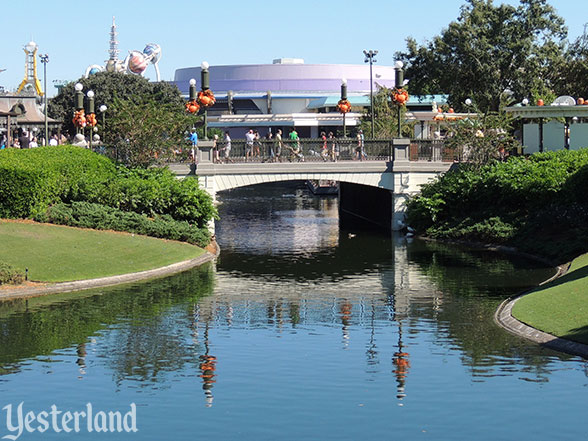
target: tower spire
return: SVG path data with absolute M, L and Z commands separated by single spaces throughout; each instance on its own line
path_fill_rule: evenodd
M 118 60 L 119 49 L 118 48 L 117 33 L 115 21 L 115 16 L 113 16 L 112 19 L 112 24 L 110 34 L 110 46 L 109 50 L 110 60 L 114 61 L 116 63 Z

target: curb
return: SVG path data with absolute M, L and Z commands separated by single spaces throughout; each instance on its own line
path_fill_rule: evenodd
M 5 300 L 42 296 L 56 293 L 60 293 L 84 290 L 93 288 L 104 287 L 162 277 L 182 272 L 216 259 L 220 253 L 220 248 L 215 244 L 216 249 L 214 254 L 207 251 L 202 255 L 196 258 L 172 264 L 162 267 L 138 272 L 92 279 L 41 285 L 29 288 L 8 290 L 0 292 L 0 301 Z
M 530 291 L 509 298 L 502 302 L 495 313 L 494 319 L 497 324 L 509 332 L 520 337 L 527 339 L 547 348 L 588 359 L 588 345 L 576 342 L 549 334 L 527 325 L 515 318 L 512 314 L 512 310 L 516 302 L 522 297 L 531 293 Z M 542 283 L 542 285 L 563 275 L 567 269 L 560 266 L 556 275 Z

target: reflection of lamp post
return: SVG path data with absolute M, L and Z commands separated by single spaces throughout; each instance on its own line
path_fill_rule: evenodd
M 44 145 L 48 145 L 48 120 L 47 97 L 47 69 L 46 69 L 49 58 L 48 54 L 40 54 L 40 59 L 43 64 L 44 68 L 44 116 L 45 136 L 45 140 Z
M 398 92 L 403 88 L 404 79 L 404 75 L 403 68 L 404 65 L 402 61 L 399 60 L 395 62 L 395 86 Z M 398 137 L 401 138 L 401 108 L 403 103 L 397 102 L 398 114 Z
M 370 98 L 371 126 L 372 130 L 371 137 L 373 138 L 375 137 L 374 116 L 373 93 L 372 69 L 372 64 L 378 61 L 374 57 L 377 55 L 378 51 L 370 50 L 368 51 L 364 50 L 363 52 L 365 56 L 364 62 L 369 62 L 370 66 Z
M 209 77 L 209 63 L 204 60 L 201 64 L 201 85 L 202 91 L 210 90 Z M 207 131 L 207 106 L 205 106 L 204 111 L 203 119 L 204 127 L 204 131 L 203 136 L 204 140 L 208 140 Z

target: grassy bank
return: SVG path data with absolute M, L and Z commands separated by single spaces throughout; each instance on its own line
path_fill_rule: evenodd
M 567 273 L 563 276 L 539 288 L 518 300 L 514 306 L 512 313 L 515 318 L 531 326 L 553 335 L 583 343 L 588 344 L 588 254 L 584 254 L 573 261 Z
M 53 225 L 4 221 L 0 220 L 0 261 L 5 262 L 22 271 L 28 268 L 29 279 L 34 281 L 57 282 L 88 279 L 129 273 L 151 269 L 194 258 L 204 253 L 202 249 L 189 244 L 163 240 L 142 236 L 120 233 L 79 229 Z

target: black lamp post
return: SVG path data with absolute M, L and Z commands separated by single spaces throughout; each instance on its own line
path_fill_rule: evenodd
M 49 58 L 48 54 L 40 54 L 40 59 L 43 64 L 44 68 L 44 111 L 45 141 L 45 145 L 48 145 L 48 120 L 47 97 L 47 63 L 49 62 Z
M 347 100 L 347 81 L 344 77 L 341 81 L 341 100 Z M 345 138 L 347 137 L 346 132 L 346 112 L 343 112 L 343 137 Z
M 368 51 L 364 50 L 363 52 L 365 56 L 364 62 L 369 62 L 370 66 L 370 96 L 371 130 L 371 137 L 373 138 L 375 137 L 374 116 L 373 93 L 372 69 L 372 64 L 378 61 L 374 57 L 377 55 L 378 51 L 370 50 Z
M 75 108 L 76 112 L 79 112 L 84 110 L 84 95 L 82 91 L 84 86 L 80 83 L 76 83 L 74 87 L 75 91 Z M 81 131 L 81 126 L 76 124 L 76 132 L 78 135 Z
M 93 129 L 95 125 L 93 122 L 95 117 L 95 104 L 94 99 L 95 93 L 91 90 L 89 90 L 86 95 L 87 96 L 86 105 L 86 112 L 88 123 L 90 127 L 89 145 L 89 149 L 92 150 L 92 145 Z
M 210 90 L 209 75 L 209 63 L 204 60 L 201 64 L 201 87 L 202 91 Z M 203 136 L 204 140 L 208 140 L 207 131 L 207 107 L 205 106 L 203 115 L 204 131 Z
M 397 90 L 401 90 L 403 86 L 404 81 L 403 62 L 399 60 L 395 62 L 395 86 Z M 398 112 L 398 137 L 401 138 L 401 111 L 402 105 L 398 104 L 397 106 Z

